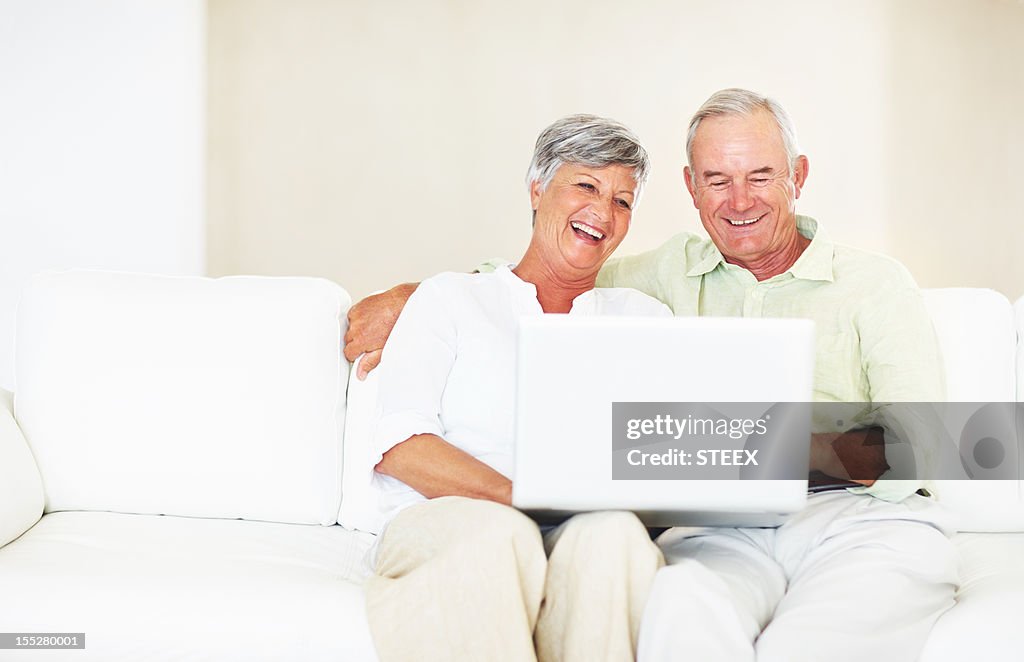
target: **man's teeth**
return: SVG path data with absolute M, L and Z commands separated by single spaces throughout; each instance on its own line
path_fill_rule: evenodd
M 575 230 L 584 233 L 597 240 L 601 240 L 605 235 L 592 227 L 576 222 L 571 222 L 571 227 Z
M 748 225 L 753 223 L 760 219 L 761 216 L 749 219 L 741 219 L 737 220 L 731 219 L 726 219 L 731 225 L 736 226 Z

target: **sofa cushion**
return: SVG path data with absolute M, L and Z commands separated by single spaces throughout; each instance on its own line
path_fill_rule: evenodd
M 937 622 L 920 658 L 920 662 L 959 662 L 978 659 L 988 662 L 1017 662 L 1024 651 L 1024 632 L 1018 624 L 1024 605 L 1024 533 L 961 533 L 953 539 L 959 551 L 961 583 L 955 608 L 945 613 Z
M 41 480 L 33 457 L 13 416 L 13 397 L 9 392 L 0 388 L 0 548 L 19 536 L 39 519 L 42 514 L 44 498 Z
M 1014 368 L 1016 353 L 1016 339 L 1012 308 L 1005 296 L 992 290 L 971 288 L 924 289 L 925 302 L 936 330 L 945 366 L 947 386 L 947 399 L 952 402 L 1009 402 L 1015 400 L 1016 378 Z
M 361 382 L 356 376 L 356 370 L 351 370 L 347 395 L 347 407 L 343 471 L 343 496 L 338 521 L 343 527 L 378 534 L 383 524 L 383 515 L 378 506 L 377 492 L 372 488 L 373 467 L 377 454 L 372 442 L 375 420 L 379 372 L 373 371 Z
M 1013 402 L 1016 396 L 1015 362 L 1017 350 L 1012 307 L 1006 297 L 994 290 L 966 288 L 924 290 L 925 301 L 934 323 L 945 365 L 948 400 L 952 402 L 984 403 L 989 402 Z M 1019 480 L 939 480 L 933 486 L 940 501 L 954 512 L 960 531 L 1024 531 L 1024 505 L 1021 501 Z M 950 431 L 964 421 L 947 421 Z
M 362 583 L 366 573 L 364 557 L 373 537 L 338 527 L 101 513 L 56 513 L 47 515 L 22 537 L 0 550 L 0 623 L 11 632 L 83 632 L 87 636 L 85 650 L 75 651 L 74 660 L 130 661 L 147 660 L 321 660 L 372 661 L 376 658 L 365 614 Z
M 36 458 L 46 494 L 46 511 L 87 510 L 329 524 L 335 523 L 340 502 L 341 438 L 348 364 L 340 354 L 343 321 L 351 299 L 339 286 L 321 279 L 241 277 L 210 279 L 79 271 L 40 275 L 31 281 L 18 307 L 15 414 Z

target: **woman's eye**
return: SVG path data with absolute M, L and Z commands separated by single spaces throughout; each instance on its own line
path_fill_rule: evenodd
M 616 199 L 616 203 L 622 208 L 627 210 L 631 209 L 629 202 L 623 199 Z
M 588 191 L 595 191 L 596 187 L 592 184 L 587 182 L 579 182 L 578 186 Z

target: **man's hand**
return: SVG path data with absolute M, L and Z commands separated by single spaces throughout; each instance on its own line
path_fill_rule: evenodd
M 384 345 L 408 299 L 416 289 L 419 283 L 405 283 L 394 287 L 384 292 L 367 297 L 352 306 L 348 313 L 348 328 L 344 337 L 344 356 L 349 361 L 355 361 L 362 353 L 363 357 L 357 367 L 357 377 L 361 380 L 379 364 Z
M 884 430 L 878 426 L 840 433 L 812 434 L 811 463 L 811 471 L 819 471 L 831 477 L 846 480 L 868 486 L 872 485 L 879 476 L 890 468 L 885 457 Z

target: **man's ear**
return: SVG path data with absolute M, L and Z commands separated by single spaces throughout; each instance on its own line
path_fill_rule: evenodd
M 699 209 L 699 206 L 696 199 L 696 186 L 693 180 L 692 172 L 688 166 L 684 166 L 683 175 L 684 173 L 684 181 L 687 189 L 693 201 L 695 207 Z
M 795 198 L 799 198 L 801 193 L 802 188 L 807 178 L 809 171 L 809 162 L 806 156 L 800 155 L 797 159 L 794 170 L 794 174 L 793 178 L 795 190 Z

